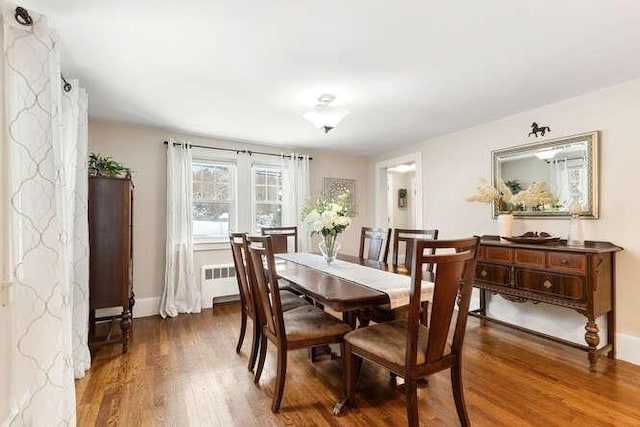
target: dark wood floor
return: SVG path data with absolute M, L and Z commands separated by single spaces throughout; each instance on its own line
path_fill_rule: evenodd
M 271 346 L 259 388 L 253 384 L 252 375 L 246 368 L 249 348 L 248 338 L 240 355 L 234 353 L 239 326 L 239 306 L 231 303 L 196 315 L 181 315 L 175 319 L 148 318 L 135 320 L 129 354 L 121 355 L 119 346 L 103 347 L 95 354 L 91 371 L 77 384 L 78 425 L 164 426 L 347 425 L 374 427 L 406 424 L 405 401 L 401 390 L 390 385 L 385 371 L 365 363 L 359 383 L 357 407 L 338 419 L 330 412 L 342 391 L 341 367 L 338 361 L 325 358 L 311 365 L 305 351 L 289 352 L 289 366 L 281 412 L 275 416 L 269 411 L 275 377 L 274 354 Z M 596 373 L 589 373 L 585 353 L 568 347 L 492 324 L 483 327 L 477 319 L 470 318 L 466 340 L 463 378 L 469 414 L 474 426 L 516 426 L 523 425 L 640 426 L 640 367 L 619 361 L 603 360 Z M 447 371 L 431 377 L 428 387 L 419 390 L 420 417 L 423 425 L 458 425 Z

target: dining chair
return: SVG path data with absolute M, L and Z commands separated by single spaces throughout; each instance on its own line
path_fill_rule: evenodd
M 386 263 L 387 261 L 389 249 L 391 233 L 391 229 L 382 228 L 362 227 L 361 232 L 359 255 L 359 259 L 365 259 L 379 261 Z M 367 246 L 367 252 L 365 258 L 365 246 Z
M 343 350 L 343 336 L 352 329 L 349 326 L 315 306 L 308 305 L 283 312 L 281 302 L 276 271 L 273 240 L 272 236 L 248 236 L 249 251 L 256 279 L 257 289 L 256 295 L 263 314 L 264 321 L 261 332 L 259 357 L 254 382 L 259 382 L 264 365 L 268 340 L 276 346 L 277 352 L 277 373 L 271 409 L 274 413 L 279 410 L 283 395 L 287 365 L 287 351 L 328 344 L 340 343 Z
M 438 236 L 438 229 L 432 229 L 422 230 L 418 229 L 394 229 L 394 238 L 392 260 L 392 265 L 396 268 L 400 268 L 410 274 L 413 249 L 414 244 L 416 240 L 437 240 Z M 408 306 L 399 307 L 392 309 L 388 306 L 383 306 L 372 309 L 371 318 L 374 322 L 379 323 L 392 320 L 406 319 L 408 312 Z M 426 327 L 428 320 L 428 315 L 429 301 L 423 301 L 421 305 L 421 320 Z M 429 264 L 424 267 L 425 271 L 424 279 L 432 282 L 433 276 L 433 265 Z M 404 258 L 402 263 L 399 262 L 400 258 L 400 246 L 404 244 Z M 436 253 L 434 248 L 432 253 Z
M 289 242 L 290 238 L 293 238 L 293 244 L 294 252 L 298 252 L 298 239 L 297 226 L 287 226 L 283 227 L 262 227 L 261 232 L 262 236 L 271 235 L 275 254 L 289 252 Z
M 232 253 L 241 302 L 241 324 L 240 333 L 236 349 L 236 353 L 240 353 L 246 332 L 247 318 L 251 319 L 253 324 L 252 345 L 248 365 L 248 370 L 252 371 L 254 368 L 258 351 L 262 320 L 262 316 L 259 308 L 256 302 L 256 288 L 254 275 L 248 253 L 248 245 L 246 233 L 230 233 L 230 241 Z M 285 311 L 308 304 L 297 295 L 286 290 L 280 290 L 282 305 L 284 311 Z
M 413 249 L 413 245 L 416 240 L 438 240 L 438 229 L 394 229 L 394 238 L 392 260 L 392 264 L 395 266 L 401 266 L 405 268 L 409 271 L 411 267 Z M 426 268 L 427 273 L 426 278 L 430 281 L 433 275 L 433 265 L 427 265 Z M 404 258 L 402 263 L 399 262 L 400 256 L 400 247 L 402 243 L 404 246 Z
M 248 366 L 248 370 L 252 370 L 255 365 L 259 343 L 260 326 L 261 322 L 259 318 L 252 287 L 249 281 L 248 271 L 246 267 L 246 233 L 230 233 L 229 235 L 233 259 L 239 291 L 241 304 L 241 324 L 240 333 L 236 349 L 236 353 L 240 353 L 246 330 L 247 318 L 251 318 L 253 325 L 253 329 L 252 344 Z
M 371 361 L 404 378 L 407 407 L 408 426 L 419 425 L 417 393 L 417 381 L 442 370 L 450 369 L 453 396 L 458 417 L 463 426 L 469 426 L 470 422 L 465 405 L 461 372 L 463 344 L 475 270 L 479 237 L 457 240 L 419 240 L 415 242 L 413 253 L 415 260 L 411 270 L 411 284 L 410 307 L 408 319 L 383 323 L 357 329 L 344 336 L 344 379 L 346 387 L 346 399 L 336 405 L 333 413 L 339 413 L 349 406 L 354 406 L 355 389 L 363 358 Z M 425 264 L 435 264 L 435 284 L 429 328 L 420 323 L 420 293 Z M 435 249 L 447 251 L 442 254 L 432 254 Z M 449 340 L 451 328 L 454 332 Z

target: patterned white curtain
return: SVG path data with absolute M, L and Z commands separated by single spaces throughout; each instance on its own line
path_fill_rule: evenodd
M 0 279 L 12 283 L 12 302 L 1 310 L 9 310 L 9 332 L 3 342 L 10 350 L 6 363 L 0 363 L 0 378 L 8 387 L 9 404 L 0 407 L 0 424 L 16 426 L 31 425 L 75 425 L 74 369 L 80 377 L 89 366 L 89 356 L 86 341 L 88 314 L 87 304 L 86 161 L 86 94 L 72 81 L 74 90 L 63 95 L 57 44 L 49 32 L 45 17 L 30 10 L 32 25 L 22 25 L 14 19 L 15 5 L 5 4 L 3 8 L 3 46 L 2 69 L 4 76 L 3 98 L 4 106 L 2 129 L 3 178 L 6 196 L 1 201 L 3 225 L 8 227 L 2 257 L 4 277 Z M 76 309 L 76 296 L 78 301 L 84 301 L 85 308 Z M 76 216 L 76 205 L 80 206 Z
M 72 313 L 72 341 L 74 372 L 75 378 L 82 378 L 90 367 L 90 354 L 88 346 L 89 291 L 88 287 L 89 273 L 88 259 L 89 255 L 88 240 L 88 207 L 87 203 L 88 195 L 87 147 L 88 143 L 88 102 L 86 90 L 80 87 L 78 80 L 70 80 L 71 87 L 69 91 L 63 91 L 62 104 L 62 134 L 65 156 L 61 170 L 65 171 L 64 201 L 71 211 L 65 214 L 69 236 L 68 255 L 70 273 L 73 308 Z
M 196 286 L 194 271 L 193 252 L 192 203 L 192 153 L 191 146 L 187 143 L 178 144 L 171 139 L 167 146 L 167 226 L 165 272 L 165 285 L 160 306 L 160 313 L 163 318 L 168 316 L 174 317 L 181 313 L 197 313 L 201 311 L 201 295 Z
M 283 191 L 283 205 L 282 226 L 298 225 L 299 247 L 300 251 L 309 251 L 310 245 L 310 234 L 302 222 L 301 211 L 305 202 L 309 200 L 310 196 L 309 163 L 309 156 L 295 153 L 281 156 L 281 165 L 283 173 L 282 189 Z

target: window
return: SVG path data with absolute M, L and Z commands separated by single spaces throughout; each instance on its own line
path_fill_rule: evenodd
M 282 225 L 282 171 L 279 167 L 271 166 L 254 166 L 252 168 L 253 198 L 253 210 L 252 225 L 254 230 L 259 232 L 264 227 L 276 227 Z
M 193 186 L 193 231 L 194 239 L 199 240 L 227 237 L 229 230 L 233 228 L 235 221 L 235 211 L 234 207 L 235 201 L 235 164 L 202 160 L 194 160 L 192 164 Z

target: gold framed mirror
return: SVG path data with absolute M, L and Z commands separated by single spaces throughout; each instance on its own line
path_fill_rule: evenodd
M 514 203 L 509 205 L 494 203 L 493 216 L 511 211 L 515 217 L 538 218 L 546 218 L 569 217 L 572 204 L 576 201 L 580 203 L 582 218 L 598 219 L 598 182 L 599 170 L 598 165 L 599 133 L 596 131 L 587 133 L 533 143 L 505 149 L 492 151 L 492 167 L 493 185 L 498 189 L 502 180 L 514 196 Z M 542 197 L 537 200 L 526 195 L 543 189 L 549 197 Z

